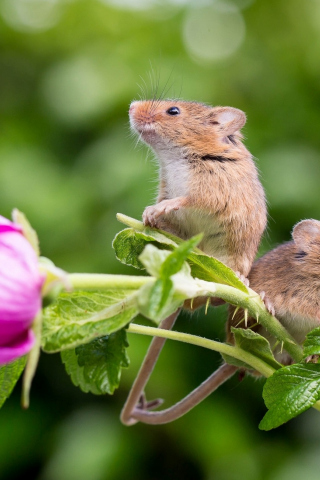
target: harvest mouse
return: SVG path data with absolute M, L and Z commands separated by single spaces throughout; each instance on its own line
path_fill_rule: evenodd
M 248 150 L 243 145 L 240 131 L 246 121 L 246 116 L 242 111 L 231 107 L 211 107 L 202 103 L 173 100 L 132 101 L 129 112 L 131 127 L 145 143 L 152 147 L 158 160 L 160 177 L 158 198 L 156 205 L 147 207 L 143 214 L 144 225 L 163 229 L 185 240 L 201 232 L 205 234 L 199 246 L 203 252 L 218 259 L 244 277 L 248 275 L 267 221 L 266 202 L 263 188 L 259 180 L 257 169 Z M 136 415 L 151 413 L 136 408 L 164 343 L 163 339 L 154 338 L 120 416 L 124 424 L 131 425 L 142 419 Z M 237 368 L 224 365 L 218 376 L 204 385 L 199 398 L 197 392 L 186 398 L 178 408 L 180 416 L 183 409 L 199 399 L 214 384 L 221 384 L 220 376 L 231 375 Z M 160 328 L 171 329 L 178 312 L 161 322 Z M 207 300 L 200 297 L 193 302 L 185 302 L 184 307 L 192 309 L 202 304 Z M 158 417 L 157 423 L 170 421 L 165 414 L 162 422 Z M 145 401 L 139 403 L 144 406 Z
M 160 228 L 186 240 L 197 233 L 204 232 L 204 237 L 198 247 L 205 253 L 218 259 L 242 275 L 246 277 L 250 271 L 261 237 L 266 225 L 266 202 L 263 188 L 259 180 L 257 169 L 249 152 L 243 144 L 240 132 L 246 121 L 246 116 L 242 111 L 231 107 L 211 107 L 201 103 L 175 100 L 148 100 L 132 102 L 129 111 L 131 127 L 145 143 L 152 147 L 158 160 L 160 180 L 158 197 L 156 205 L 147 207 L 143 214 L 144 225 Z
M 292 236 L 293 240 L 283 244 L 272 250 L 259 259 L 254 263 L 249 275 L 250 287 L 258 293 L 262 292 L 265 297 L 265 303 L 276 317 L 298 343 L 302 344 L 307 334 L 313 329 L 320 326 L 320 221 L 309 219 L 299 222 L 293 229 Z M 293 361 L 286 352 L 281 352 L 281 345 L 274 350 L 276 359 L 283 364 L 289 364 Z M 255 331 L 266 337 L 270 342 L 272 347 L 275 343 L 275 339 L 270 337 L 267 332 L 262 326 L 258 325 Z M 243 317 L 243 312 L 238 311 L 233 320 L 229 319 L 229 326 L 236 326 Z M 238 326 L 244 328 L 243 323 Z

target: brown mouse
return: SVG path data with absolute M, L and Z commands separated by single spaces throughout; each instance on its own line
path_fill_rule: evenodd
M 265 194 L 258 177 L 257 169 L 251 155 L 242 142 L 242 136 L 240 132 L 246 121 L 246 116 L 242 111 L 231 107 L 211 107 L 201 103 L 176 100 L 147 100 L 132 102 L 129 112 L 131 127 L 155 153 L 159 164 L 159 191 L 156 205 L 147 207 L 143 214 L 143 221 L 145 225 L 162 229 L 186 240 L 199 233 L 205 233 L 199 247 L 203 252 L 220 260 L 242 276 L 247 277 L 254 260 L 261 237 L 266 226 L 267 218 Z M 141 412 L 147 402 L 141 395 L 165 341 L 154 338 L 152 342 L 122 412 L 121 417 L 124 424 L 133 425 L 138 419 L 145 422 L 150 412 Z M 236 371 L 236 367 L 225 366 L 199 389 L 200 396 L 195 392 L 182 401 L 173 412 L 153 414 L 157 416 L 156 422 L 161 423 L 169 421 L 191 408 L 209 390 Z M 206 302 L 206 298 L 201 297 L 184 303 L 184 308 L 194 309 Z M 177 312 L 161 322 L 160 328 L 172 328 Z M 217 304 L 221 303 L 220 299 L 211 299 L 211 303 Z
M 145 143 L 152 147 L 158 160 L 160 180 L 159 191 L 156 205 L 147 207 L 143 214 L 144 225 L 160 228 L 185 239 L 203 231 L 204 235 L 199 247 L 205 253 L 218 259 L 242 275 L 247 276 L 255 257 L 259 243 L 267 222 L 266 202 L 263 188 L 259 180 L 257 169 L 251 155 L 242 142 L 242 136 L 240 132 L 246 121 L 246 116 L 242 111 L 231 107 L 211 107 L 201 103 L 176 100 L 133 101 L 129 109 L 131 127 Z
M 255 262 L 249 274 L 250 287 L 258 293 L 262 292 L 265 297 L 265 303 L 276 317 L 298 343 L 302 344 L 307 334 L 313 329 L 320 326 L 320 221 L 311 219 L 301 221 L 293 227 L 292 236 L 293 240 L 279 246 L 266 254 Z M 239 324 L 243 318 L 243 312 L 238 311 L 232 320 L 232 313 L 233 307 L 230 307 L 231 312 L 229 316 L 228 327 L 230 333 L 230 326 L 238 326 L 244 328 L 243 322 Z M 274 351 L 277 360 L 286 365 L 292 363 L 290 356 L 285 352 L 281 352 L 280 344 Z M 267 338 L 273 348 L 275 340 L 262 326 L 258 325 L 254 330 Z M 257 321 L 248 318 L 248 326 Z M 228 332 L 228 340 L 232 342 L 232 335 Z

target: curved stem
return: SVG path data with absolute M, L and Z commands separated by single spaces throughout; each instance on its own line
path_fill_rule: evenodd
M 276 370 L 257 357 L 243 350 L 233 346 L 189 334 L 173 331 L 164 330 L 159 328 L 149 327 L 131 323 L 128 328 L 127 332 L 147 335 L 169 339 L 175 340 L 207 348 L 233 357 L 249 365 L 266 377 L 271 376 L 274 372 Z

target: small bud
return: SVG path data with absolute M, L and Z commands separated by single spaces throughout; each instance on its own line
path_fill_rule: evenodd
M 31 328 L 34 319 L 41 308 L 41 290 L 44 279 L 38 269 L 38 259 L 34 250 L 22 233 L 22 227 L 0 216 L 0 365 L 8 363 L 29 352 L 34 344 L 34 335 Z

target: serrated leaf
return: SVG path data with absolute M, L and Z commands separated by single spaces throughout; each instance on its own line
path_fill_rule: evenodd
M 76 347 L 81 344 L 89 342 L 94 339 L 114 332 L 124 327 L 139 313 L 136 299 L 137 291 L 133 290 L 112 290 L 100 292 L 84 292 L 78 291 L 70 293 L 63 293 L 58 296 L 55 302 L 44 309 L 42 344 L 44 350 L 48 352 L 55 352 Z
M 295 364 L 284 367 L 277 371 L 270 377 L 266 381 L 263 391 L 263 396 L 265 403 L 269 410 L 260 423 L 259 428 L 262 430 L 269 430 L 279 426 L 313 406 L 316 401 L 320 398 L 320 364 Z
M 152 242 L 157 248 L 161 249 L 174 250 L 185 241 L 163 230 L 159 230 L 148 227 L 144 227 L 142 223 L 135 220 L 133 221 L 139 224 L 139 231 L 132 228 L 124 230 L 117 235 L 112 246 L 115 248 L 117 258 L 123 263 L 134 266 L 137 268 L 142 268 L 138 258 L 146 244 Z M 186 261 L 190 264 L 192 276 L 203 280 L 230 285 L 248 294 L 248 289 L 237 276 L 234 271 L 218 260 L 205 254 L 196 247 L 187 256 Z M 132 219 L 121 214 L 121 221 L 125 222 L 126 217 L 129 225 Z
M 106 394 L 113 394 L 115 389 L 119 386 L 122 368 L 127 368 L 130 364 L 126 349 L 129 345 L 127 340 L 126 331 L 123 329 L 109 335 L 99 338 L 91 342 L 71 350 L 66 350 L 60 353 L 67 372 L 71 377 L 73 383 L 81 389 L 84 393 L 90 392 L 97 395 Z
M 24 236 L 29 242 L 38 256 L 40 255 L 40 253 L 39 240 L 36 232 L 32 227 L 30 223 L 24 213 L 20 212 L 19 210 L 15 208 L 12 213 L 12 217 L 15 223 L 19 224 L 22 228 L 23 234 Z
M 276 361 L 271 350 L 270 345 L 266 338 L 265 338 L 249 329 L 235 328 L 231 327 L 231 330 L 234 335 L 235 341 L 236 346 L 249 353 L 250 353 L 259 358 L 269 365 L 277 370 L 283 366 Z
M 320 327 L 317 328 L 313 330 L 307 335 L 303 345 L 304 347 L 303 354 L 304 358 L 309 356 L 312 355 L 319 355 L 320 353 Z
M 26 356 L 23 356 L 12 362 L 8 364 L 4 365 L 0 367 L 0 408 L 4 404 L 6 400 L 10 395 L 20 376 L 26 364 Z

